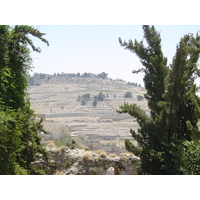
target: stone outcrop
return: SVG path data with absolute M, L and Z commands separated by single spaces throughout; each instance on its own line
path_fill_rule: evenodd
M 139 158 L 134 155 L 130 153 L 122 153 L 118 155 L 114 154 L 106 154 L 103 150 L 97 151 L 91 151 L 87 149 L 71 149 L 67 147 L 63 146 L 59 148 L 51 147 L 52 148 L 46 147 L 49 152 L 51 159 L 48 165 L 42 160 L 38 161 L 32 164 L 40 168 L 46 169 L 47 174 L 58 175 L 104 175 L 108 174 L 107 171 L 110 167 L 114 167 L 114 175 L 136 175 L 137 173 L 136 167 L 139 160 Z

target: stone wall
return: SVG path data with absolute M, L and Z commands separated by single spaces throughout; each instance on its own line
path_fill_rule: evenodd
M 101 150 L 96 152 L 83 149 L 71 149 L 64 146 L 59 148 L 52 147 L 52 148 L 47 147 L 48 152 L 49 151 L 51 159 L 50 164 L 47 166 L 44 161 L 40 160 L 32 164 L 40 168 L 46 168 L 47 174 L 51 175 L 106 175 L 109 168 L 112 167 L 114 168 L 114 175 L 136 175 L 137 171 L 136 169 L 139 158 L 130 153 L 123 153 L 118 155 L 114 154 L 107 154 Z
M 45 134 L 41 137 L 43 137 L 43 141 L 54 140 L 58 140 L 62 139 L 68 135 L 69 135 L 69 127 L 67 127 L 65 123 L 52 121 L 50 120 L 47 120 L 43 121 L 43 126 L 46 131 L 50 133 L 49 134 Z

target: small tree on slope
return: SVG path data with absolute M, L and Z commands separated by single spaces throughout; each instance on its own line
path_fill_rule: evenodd
M 197 89 L 196 85 L 194 82 L 199 75 L 199 71 L 197 67 L 197 63 L 199 58 L 200 48 L 200 36 L 197 34 L 195 38 L 192 34 L 185 35 L 177 46 L 176 53 L 170 66 L 167 66 L 167 58 L 164 57 L 161 48 L 161 43 L 160 34 L 155 30 L 154 26 L 143 26 L 144 33 L 144 37 L 147 43 L 147 47 L 144 46 L 143 41 L 139 42 L 135 39 L 134 44 L 131 40 L 128 42 L 122 42 L 121 38 L 119 38 L 120 45 L 136 54 L 139 58 L 144 67 L 133 73 L 144 72 L 144 82 L 147 93 L 145 97 L 147 99 L 150 112 L 150 117 L 148 117 L 142 109 L 135 104 L 124 103 L 124 105 L 120 107 L 119 113 L 127 113 L 136 118 L 140 127 L 137 132 L 133 130 L 130 131 L 134 139 L 138 142 L 139 146 L 134 146 L 129 140 L 125 140 L 125 143 L 127 150 L 132 152 L 139 156 L 141 160 L 139 171 L 140 174 L 187 174 L 187 170 L 184 170 L 185 159 L 182 157 L 187 154 L 183 153 L 189 145 L 185 145 L 194 139 L 194 144 L 198 146 L 199 133 L 197 123 L 200 116 L 200 98 L 196 95 Z M 200 148 L 194 148 L 197 150 Z

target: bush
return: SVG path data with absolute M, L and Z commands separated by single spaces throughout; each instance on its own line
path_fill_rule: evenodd
M 85 153 L 82 158 L 84 161 L 90 160 L 91 159 L 91 155 L 89 153 Z
M 124 96 L 124 98 L 132 98 L 132 93 L 130 92 L 126 92 Z
M 103 92 L 100 92 L 97 97 L 97 101 L 103 101 L 105 99 L 105 95 L 103 94 L 101 93 Z
M 107 157 L 107 153 L 105 151 L 101 150 L 97 151 L 97 153 L 98 153 L 100 158 L 106 158 Z
M 64 138 L 59 140 L 55 140 L 54 142 L 56 147 L 66 146 L 70 148 L 82 148 L 80 144 L 70 135 L 68 135 L 68 136 Z
M 89 101 L 90 99 L 90 94 L 88 92 L 87 94 L 83 94 L 82 96 L 79 95 L 77 99 L 77 101 L 83 101 L 81 102 L 85 101 Z
M 183 144 L 183 148 L 181 150 L 182 156 L 181 171 L 184 175 L 199 175 L 200 173 L 200 146 L 199 142 L 189 141 L 185 141 Z
M 0 174 L 3 175 L 15 174 L 19 174 L 18 171 L 19 169 L 21 172 L 21 168 L 19 166 L 16 162 L 16 155 L 18 155 L 22 147 L 21 146 L 21 142 L 20 138 L 22 135 L 19 129 L 15 119 L 15 113 L 11 111 L 0 111 Z
M 151 152 L 152 155 L 156 158 L 160 160 L 161 168 L 165 174 L 190 175 L 199 175 L 200 173 L 200 143 L 196 141 L 181 141 L 175 140 L 171 143 L 166 144 L 164 149 L 166 149 L 161 152 Z
M 100 174 L 99 169 L 98 167 L 90 167 L 89 170 L 90 173 L 88 174 L 95 175 L 99 175 Z
M 96 107 L 97 105 L 97 100 L 95 98 L 93 101 L 93 107 Z
M 81 103 L 81 105 L 86 105 L 86 101 L 84 100 L 82 100 Z
M 144 97 L 140 95 L 137 95 L 138 102 L 139 101 L 143 101 Z
M 82 94 L 82 99 L 87 100 L 91 99 L 90 98 L 90 94 L 88 93 L 83 95 Z

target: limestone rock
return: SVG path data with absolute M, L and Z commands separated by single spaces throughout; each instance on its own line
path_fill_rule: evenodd
M 137 173 L 136 168 L 139 158 L 133 155 L 134 154 L 120 155 L 110 156 L 105 153 L 106 152 L 102 153 L 102 151 L 96 152 L 88 150 L 80 149 L 67 149 L 63 147 L 61 148 L 47 148 L 51 158 L 51 160 L 47 167 L 47 174 L 61 175 L 65 174 L 66 175 L 106 175 L 109 168 L 114 170 L 114 175 L 136 175 Z M 44 166 L 44 161 L 40 160 L 32 164 L 35 166 L 41 167 Z

